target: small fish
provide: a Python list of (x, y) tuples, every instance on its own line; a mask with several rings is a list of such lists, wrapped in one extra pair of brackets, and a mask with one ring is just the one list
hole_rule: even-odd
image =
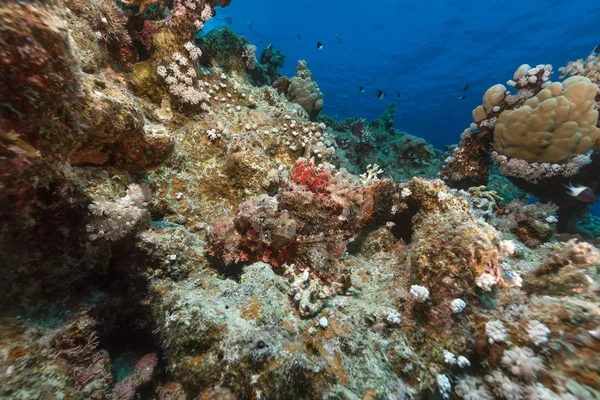
[(398, 92), (397, 95), (399, 98), (402, 97), (402, 93), (400, 92)]
[(317, 49), (319, 50), (323, 48), (323, 43), (319, 42), (317, 42)]
[(378, 89), (377, 94), (378, 99), (383, 99), (386, 95), (386, 93), (385, 93), (380, 90), (379, 91)]
[(229, 25), (232, 25), (233, 23), (233, 19), (231, 17), (227, 17), (223, 20)]
[(340, 44), (342, 43), (342, 39), (340, 34), (336, 32), (336, 39)]
[(253, 28), (253, 27), (252, 23), (248, 20), (247, 19), (247, 24), (250, 30), (254, 29)]
[(467, 92), (469, 88), (469, 84), (467, 83), (466, 83), (463, 89), (464, 92)]
[(459, 100), (463, 100), (467, 98), (467, 96), (465, 95), (460, 96), (458, 98)]
[(596, 46), (593, 52), (596, 53), (600, 53), (600, 44), (597, 46)]
[(301, 35), (298, 33), (296, 35), (297, 39), (301, 41), (302, 39)]
[(364, 91), (364, 87), (361, 86), (359, 89), (360, 94), (361, 93), (364, 93), (365, 89)]
[(592, 204), (596, 202), (596, 196), (593, 190), (586, 186), (581, 185), (573, 186), (570, 182), (569, 185), (564, 185), (567, 189), (567, 194), (582, 202)]
[(269, 44), (266, 49), (268, 51), (272, 51), (273, 47), (273, 45), (271, 44)]

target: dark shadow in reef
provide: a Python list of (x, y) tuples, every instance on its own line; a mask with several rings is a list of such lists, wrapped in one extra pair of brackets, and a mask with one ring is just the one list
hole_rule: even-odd
[(225, 279), (231, 279), (238, 283), (240, 282), (244, 267), (248, 265), (248, 263), (236, 263), (226, 264), (221, 258), (209, 255), (207, 255), (207, 259), (209, 267), (215, 270)]

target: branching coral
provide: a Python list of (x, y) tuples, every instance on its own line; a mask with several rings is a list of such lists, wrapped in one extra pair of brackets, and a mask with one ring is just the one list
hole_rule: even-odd
[(600, 85), (600, 53), (593, 52), (585, 59), (580, 59), (570, 62), (564, 67), (559, 68), (561, 75), (561, 79), (563, 79), (572, 76), (582, 76), (586, 77), (595, 83)]
[[(178, 52), (173, 53), (172, 57), (173, 61), (167, 66), (158, 66), (157, 71), (158, 75), (162, 77), (169, 86), (169, 92), (179, 101), (186, 104), (197, 105), (199, 104), (204, 111), (210, 111), (208, 103), (211, 97), (205, 89), (204, 83), (197, 78), (197, 71), (194, 63), (201, 54), (200, 49), (196, 47), (192, 42), (186, 42), (185, 47), (191, 60)], [(186, 71), (181, 71), (181, 68), (186, 68)]]

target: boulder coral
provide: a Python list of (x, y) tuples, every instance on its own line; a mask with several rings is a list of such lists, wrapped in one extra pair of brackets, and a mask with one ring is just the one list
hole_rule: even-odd
[[(596, 196), (600, 179), (597, 173), (598, 154), (597, 147), (600, 134), (598, 111), (599, 89), (597, 83), (584, 76), (573, 76), (576, 69), (573, 65), (563, 73), (569, 77), (562, 82), (550, 82), (552, 67), (548, 65), (530, 66), (524, 63), (516, 70), (512, 79), (506, 84), (517, 89), (517, 93), (513, 94), (502, 85), (495, 85), (485, 93), (482, 105), (473, 110), (473, 124), (461, 134), (461, 142), (447, 159), (441, 173), (444, 180), (454, 187), (465, 188), (474, 184), (486, 184), (492, 165), (522, 190), (540, 198), (545, 202), (553, 202), (559, 206), (559, 231), (567, 230), (573, 216), (585, 208)], [(572, 195), (562, 188), (572, 182), (577, 182), (576, 186), (586, 191), (584, 196)]]
[(296, 72), (296, 76), (289, 78), (282, 78), (274, 84), (280, 93), (284, 93), (286, 97), (289, 101), (300, 105), (308, 114), (311, 119), (315, 118), (324, 107), (323, 96), (317, 84), (312, 78), (312, 74), (309, 69), (305, 60), (298, 61)]
[(555, 82), (549, 85), (515, 110), (506, 110), (500, 114), (494, 132), (495, 149), (499, 154), (524, 160), (528, 162), (549, 163), (561, 163), (576, 155), (588, 153), (600, 137), (600, 128), (596, 127), (598, 120), (598, 112), (595, 107), (595, 99), (598, 87), (585, 77), (571, 77), (562, 82)]

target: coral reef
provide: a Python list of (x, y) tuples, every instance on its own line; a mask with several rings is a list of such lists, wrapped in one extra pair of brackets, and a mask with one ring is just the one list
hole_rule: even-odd
[[(496, 166), (501, 174), (509, 178), (516, 186), (546, 202), (553, 202), (559, 206), (559, 230), (564, 232), (572, 225), (573, 216), (595, 201), (599, 179), (595, 167), (598, 161), (597, 145), (600, 134), (597, 110), (600, 90), (597, 83), (584, 76), (574, 75), (575, 67), (572, 63), (563, 70), (563, 76), (573, 75), (562, 82), (551, 82), (549, 78), (552, 72), (551, 65), (539, 65), (533, 68), (523, 63), (506, 85), (517, 88), (517, 93), (513, 94), (503, 85), (494, 85), (483, 95), (483, 105), (473, 110), (474, 123), (462, 133), (460, 144), (447, 159), (442, 171), (442, 178), (452, 186), (464, 189), (475, 184), (486, 184), (492, 165)], [(576, 182), (575, 190), (563, 190), (564, 186), (571, 187), (571, 182)]]
[[(597, 239), (597, 231), (581, 206), (596, 194), (597, 84), (590, 57), (585, 65), (571, 64), (562, 73), (588, 75), (550, 84), (550, 66), (521, 66), (510, 83), (519, 92), (510, 95), (503, 84), (490, 88), (473, 114), (474, 121), (442, 168), (442, 153), (423, 140), (394, 129), (394, 105), (373, 122), (355, 117), (340, 121), (322, 115), (323, 96), (303, 60), (293, 78), (278, 76), (284, 55), (268, 46), (257, 62), (253, 45), (227, 28), (203, 33), (204, 24), (229, 0), (126, 0), (0, 2), (0, 299), (0, 397), (20, 399), (248, 399), (386, 399), (423, 398), (591, 399), (600, 396), (599, 252), (591, 240), (556, 234), (573, 215), (587, 238)], [(521, 175), (507, 173), (516, 158)], [(516, 132), (537, 139), (521, 142)], [(541, 197), (535, 203), (525, 192)]]
[(600, 129), (596, 127), (598, 116), (594, 100), (598, 87), (585, 77), (570, 77), (562, 83), (556, 82), (549, 85), (532, 98), (526, 101), (524, 105), (515, 110), (502, 112), (498, 118), (494, 131), (495, 150), (500, 154), (510, 158), (516, 158), (529, 162), (561, 164), (575, 155), (588, 153), (600, 136)]
[(406, 181), (416, 176), (435, 178), (443, 162), (442, 153), (424, 140), (404, 132), (399, 131), (393, 127), (396, 106), (393, 102), (378, 119), (368, 122), (362, 119), (352, 118), (337, 122), (334, 118), (323, 117), (322, 121), (328, 125), (336, 139), (337, 147), (331, 162), (339, 168), (343, 168), (356, 175), (362, 174), (371, 165), (377, 165), (383, 170), (381, 177), (390, 177), (396, 182)]

